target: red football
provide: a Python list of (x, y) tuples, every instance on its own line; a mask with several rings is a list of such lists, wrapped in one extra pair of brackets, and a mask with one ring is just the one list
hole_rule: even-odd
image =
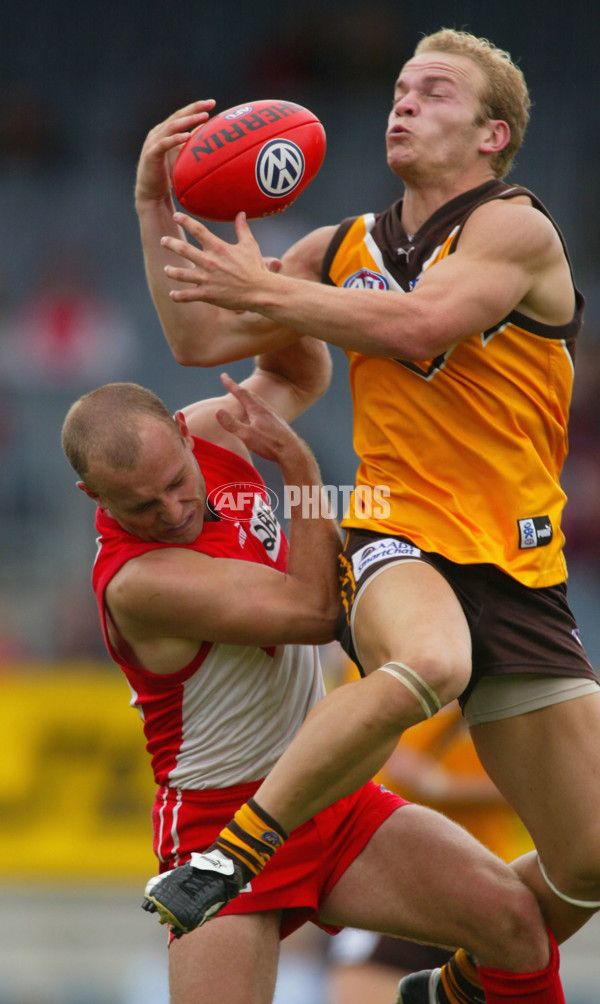
[(244, 211), (250, 220), (280, 212), (289, 206), (314, 178), (323, 162), (326, 146), (325, 130), (319, 120), (312, 112), (297, 104), (282, 100), (266, 99), (236, 106), (214, 116), (196, 130), (181, 149), (174, 163), (172, 175), (173, 190), (183, 209), (196, 216), (215, 221), (233, 221), (238, 211)]

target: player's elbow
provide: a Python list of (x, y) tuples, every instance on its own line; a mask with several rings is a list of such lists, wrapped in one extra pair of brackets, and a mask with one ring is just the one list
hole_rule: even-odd
[(431, 327), (432, 322), (416, 323), (407, 331), (404, 327), (399, 331), (391, 332), (390, 337), (392, 351), (389, 353), (393, 358), (416, 362), (423, 362), (437, 358), (460, 340), (457, 332), (450, 327), (443, 317), (436, 327)]
[(294, 595), (290, 594), (289, 616), (287, 622), (287, 641), (317, 645), (326, 644), (334, 640), (336, 624), (339, 610), (339, 588), (336, 574), (322, 578), (312, 578), (309, 583), (303, 582), (298, 591), (294, 588)]
[(325, 645), (330, 643), (335, 640), (335, 619), (331, 622), (323, 622), (319, 627), (319, 629), (314, 632), (314, 637), (313, 644), (318, 645)]
[(219, 365), (224, 365), (237, 360), (242, 357), (240, 353), (228, 352), (224, 350), (224, 343), (216, 340), (211, 344), (203, 344), (197, 338), (195, 344), (192, 338), (189, 342), (178, 344), (171, 344), (172, 353), (177, 363), (183, 367), (210, 368)]
[(311, 339), (313, 346), (312, 350), (314, 356), (312, 365), (303, 384), (297, 388), (303, 400), (304, 408), (308, 407), (322, 397), (330, 387), (333, 373), (333, 365), (329, 348), (325, 343)]
[(325, 644), (334, 639), (336, 625), (339, 614), (340, 606), (339, 584), (337, 574), (323, 584), (320, 597), (320, 603), (318, 599), (316, 615), (319, 629), (319, 637), (315, 643)]
[(334, 610), (328, 606), (312, 611), (299, 619), (297, 613), (290, 625), (290, 631), (291, 637), (287, 640), (299, 643), (318, 645), (327, 644), (334, 640), (337, 614), (337, 602)]
[(329, 388), (331, 384), (333, 373), (333, 363), (328, 345), (320, 341), (319, 345), (322, 351), (322, 357), (321, 366), (315, 381), (314, 393), (317, 398), (323, 396)]
[(196, 355), (198, 354), (190, 355), (183, 353), (174, 353), (175, 360), (180, 365), (184, 367), (209, 368), (226, 361), (218, 359), (214, 361), (212, 359)]
[(172, 354), (177, 364), (184, 367), (201, 366), (202, 362), (194, 357), (188, 348), (171, 345)]
[(210, 367), (213, 363), (209, 347), (202, 344), (195, 333), (190, 331), (176, 330), (170, 327), (163, 326), (163, 330), (173, 356), (178, 365), (185, 367)]

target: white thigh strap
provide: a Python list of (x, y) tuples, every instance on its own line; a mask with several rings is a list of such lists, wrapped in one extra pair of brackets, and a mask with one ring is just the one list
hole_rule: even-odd
[(543, 877), (549, 887), (556, 896), (567, 903), (574, 906), (586, 909), (596, 909), (600, 908), (600, 901), (591, 901), (581, 900), (570, 897), (559, 891), (549, 878), (538, 854), (537, 858), (540, 870)]
[(427, 718), (430, 718), (441, 709), (442, 704), (435, 692), (423, 678), (415, 671), (405, 664), (397, 662), (390, 662), (378, 668), (382, 671), (388, 673), (411, 692), (421, 706)]

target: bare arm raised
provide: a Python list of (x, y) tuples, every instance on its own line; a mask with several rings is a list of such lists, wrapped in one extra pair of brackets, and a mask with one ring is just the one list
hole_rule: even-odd
[[(178, 304), (201, 300), (233, 310), (251, 310), (299, 332), (364, 354), (394, 356), (416, 360), (432, 358), (472, 334), (490, 328), (514, 309), (549, 324), (564, 324), (573, 315), (574, 295), (569, 269), (559, 238), (549, 219), (521, 199), (510, 202), (495, 200), (479, 207), (467, 221), (456, 250), (423, 275), (409, 297), (377, 291), (329, 287), (267, 270), (243, 213), (236, 219), (237, 244), (221, 241), (199, 222), (179, 213), (175, 217), (203, 247), (189, 251), (193, 267), (186, 270), (169, 265), (165, 270), (171, 279), (189, 283), (186, 289), (173, 290), (170, 297)], [(172, 237), (163, 237), (163, 246), (181, 255), (190, 246)]]
[[(254, 371), (240, 384), (243, 388), (259, 396), (287, 422), (291, 422), (323, 395), (329, 386), (332, 370), (331, 359), (327, 345), (312, 338), (299, 337), (296, 341), (280, 350), (262, 354), (256, 358)], [(248, 453), (242, 441), (216, 418), (220, 409), (225, 409), (236, 418), (242, 417), (244, 413), (238, 400), (230, 394), (226, 396), (200, 400), (182, 410), (191, 433), (243, 455)]]
[[(174, 302), (169, 294), (173, 284), (163, 269), (170, 262), (181, 266), (181, 258), (160, 243), (166, 233), (185, 242), (185, 233), (173, 220), (174, 206), (171, 193), (170, 163), (191, 132), (209, 117), (215, 102), (209, 99), (192, 103), (180, 109), (150, 131), (143, 146), (137, 170), (135, 200), (139, 216), (147, 280), (168, 341), (177, 360), (184, 365), (208, 366), (262, 353), (257, 359), (255, 371), (242, 385), (259, 395), (287, 421), (291, 421), (326, 391), (331, 377), (331, 362), (325, 346), (313, 340), (300, 338), (297, 332), (282, 333), (281, 328), (257, 314), (239, 314), (202, 302), (182, 306)], [(240, 439), (227, 434), (215, 418), (217, 399), (199, 401), (185, 409), (185, 416), (193, 434), (218, 441), (239, 453)], [(292, 250), (288, 256), (288, 269), (305, 279), (318, 270), (318, 262), (305, 251), (299, 253)], [(235, 410), (239, 408), (236, 399), (230, 396), (219, 403)], [(276, 337), (258, 337), (260, 326), (278, 333)]]
[[(280, 348), (295, 341), (299, 333), (257, 313), (236, 313), (199, 300), (184, 307), (170, 298), (173, 282), (163, 269), (170, 264), (182, 267), (180, 243), (176, 254), (160, 241), (165, 234), (185, 242), (184, 232), (173, 219), (174, 207), (171, 191), (170, 166), (177, 152), (193, 130), (209, 117), (215, 102), (209, 99), (192, 103), (177, 111), (149, 132), (142, 149), (137, 170), (135, 200), (139, 221), (147, 282), (166, 337), (176, 359), (182, 365), (211, 366)], [(318, 232), (319, 236), (301, 242), (286, 255), (283, 264), (270, 258), (262, 262), (265, 269), (280, 270), (297, 278), (318, 280), (320, 275), (320, 254), (328, 244), (330, 228)], [(193, 268), (191, 257), (194, 245), (186, 244), (191, 254), (186, 267)], [(179, 289), (187, 289), (188, 276), (177, 285)]]

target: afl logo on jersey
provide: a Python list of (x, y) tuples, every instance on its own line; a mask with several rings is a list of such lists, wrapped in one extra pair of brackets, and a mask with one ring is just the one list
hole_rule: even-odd
[(362, 288), (386, 290), (390, 288), (389, 283), (384, 275), (366, 268), (362, 268), (348, 277), (343, 283), (343, 287), (352, 288)]
[(278, 198), (288, 194), (294, 190), (300, 182), (304, 174), (305, 168), (305, 161), (303, 153), (298, 145), (288, 139), (273, 139), (265, 144), (261, 149), (256, 162), (256, 180), (259, 187), (264, 194), (270, 197)]
[(211, 513), (219, 518), (233, 522), (249, 522), (254, 519), (257, 505), (268, 510), (275, 510), (278, 506), (279, 500), (275, 492), (270, 491), (263, 485), (257, 483), (243, 482), (233, 482), (213, 488), (206, 498), (207, 506)]

